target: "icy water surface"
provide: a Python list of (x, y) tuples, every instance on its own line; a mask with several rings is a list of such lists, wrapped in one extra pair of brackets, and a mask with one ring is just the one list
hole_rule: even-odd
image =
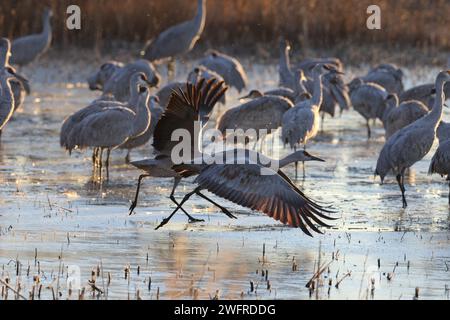
[[(303, 235), (301, 231), (284, 227), (265, 215), (242, 208), (219, 198), (214, 198), (236, 213), (238, 220), (230, 220), (199, 197), (192, 197), (185, 208), (206, 222), (187, 225), (184, 215), (179, 214), (165, 227), (156, 231), (154, 227), (175, 208), (168, 198), (172, 184), (170, 179), (145, 180), (136, 214), (128, 217), (128, 209), (140, 172), (124, 163), (124, 152), (114, 151), (110, 181), (99, 188), (90, 184), (91, 166), (90, 153), (74, 153), (71, 157), (59, 147), (59, 129), (63, 119), (98, 96), (79, 83), (84, 75), (74, 79), (60, 76), (56, 70), (34, 69), (22, 70), (31, 77), (33, 93), (27, 99), (24, 107), (5, 128), (0, 151), (0, 280), (9, 279), (9, 284), (27, 298), (38, 298), (38, 289), (42, 283), (40, 298), (79, 299), (79, 290), (69, 291), (66, 285), (67, 269), (81, 268), (81, 287), (85, 288), (83, 298), (114, 299), (220, 298), (337, 299), (413, 299), (417, 288), (420, 299), (449, 299), (450, 257), (449, 211), (447, 205), (448, 186), (440, 177), (427, 175), (429, 161), (436, 146), (426, 158), (414, 166), (407, 180), (408, 209), (403, 211), (398, 187), (392, 176), (382, 186), (373, 176), (377, 156), (384, 142), (382, 124), (377, 124), (373, 140), (367, 141), (364, 120), (353, 109), (333, 119), (326, 118), (324, 131), (309, 147), (309, 152), (325, 159), (326, 163), (308, 163), (306, 180), (297, 184), (313, 199), (332, 202), (339, 212), (334, 228), (312, 238)], [(248, 65), (252, 88), (270, 89), (275, 87), (278, 79), (276, 66)], [(437, 69), (406, 71), (406, 87), (434, 80)], [(132, 159), (139, 159), (151, 155), (150, 145), (132, 152)], [(323, 270), (313, 289), (305, 287), (320, 265)], [(188, 179), (178, 189), (176, 197), (180, 198), (193, 187)], [(238, 92), (230, 91), (227, 107), (238, 105)], [(290, 177), (294, 177), (294, 166), (283, 169)], [(22, 298), (9, 289), (7, 299)], [(350, 70), (347, 75), (359, 74), (366, 70)], [(37, 274), (40, 282), (32, 282)], [(280, 149), (280, 156), (289, 151)]]

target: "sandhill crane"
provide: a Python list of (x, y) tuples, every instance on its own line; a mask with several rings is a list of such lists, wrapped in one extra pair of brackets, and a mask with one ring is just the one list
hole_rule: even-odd
[(28, 80), (23, 76), (17, 73), (15, 69), (11, 66), (10, 66), (9, 62), (11, 54), (10, 48), (11, 46), (10, 41), (6, 38), (0, 38), (0, 68), (10, 68), (10, 72), (15, 74), (15, 78), (12, 78), (10, 81), (11, 88), (14, 96), (14, 111), (20, 108), (24, 101), (25, 95), (30, 93), (30, 89)]
[(149, 41), (141, 52), (141, 55), (146, 59), (152, 62), (160, 60), (169, 59), (168, 72), (169, 78), (171, 78), (171, 72), (175, 70), (174, 61), (175, 57), (186, 53), (193, 49), (194, 46), (198, 40), (204, 28), (206, 16), (206, 0), (198, 0), (197, 5), (197, 11), (195, 16), (193, 19), (173, 26), (160, 33), (156, 38)]
[[(259, 139), (265, 140), (266, 134), (260, 135), (264, 131), (268, 134), (280, 127), (282, 123), (283, 114), (293, 106), (292, 102), (284, 97), (272, 95), (264, 95), (254, 89), (250, 94), (241, 98), (253, 98), (253, 99), (238, 106), (227, 110), (218, 118), (216, 127), (226, 139), (231, 138), (235, 139), (235, 136), (227, 136), (227, 130), (231, 130), (234, 132), (239, 129), (249, 133), (248, 139), (244, 141), (246, 145), (252, 138), (256, 139), (255, 146)], [(247, 131), (252, 129), (252, 133)]]
[(387, 140), (380, 153), (377, 163), (375, 174), (380, 176), (382, 183), (387, 174), (392, 171), (396, 176), (402, 195), (403, 208), (407, 208), (407, 204), (405, 196), (404, 177), (405, 170), (424, 157), (429, 151), (433, 145), (436, 134), (436, 130), (441, 120), (444, 100), (445, 100), (443, 91), (445, 83), (450, 81), (450, 70), (440, 72), (437, 77), (435, 82), (436, 94), (435, 104), (432, 110), (425, 116), (396, 132)]
[(102, 64), (99, 69), (90, 75), (87, 80), (88, 84), (90, 90), (100, 90), (102, 91), (106, 83), (112, 76), (116, 71), (124, 67), (124, 63), (116, 61), (111, 60), (113, 61), (108, 61)]
[[(448, 181), (449, 189), (448, 202), (450, 207), (450, 142), (450, 138), (449, 131), (446, 131), (445, 137), (441, 134), (439, 135), (440, 128), (441, 130), (445, 127), (441, 125), (444, 123), (442, 121), (438, 128), (439, 146), (436, 151), (431, 160), (428, 173), (431, 174), (435, 173), (440, 174), (442, 177), (447, 175), (446, 180)], [(446, 130), (450, 129), (448, 126), (450, 124), (443, 124), (447, 126)]]
[[(173, 175), (173, 171), (180, 177), (199, 175), (195, 182), (199, 185), (184, 197), (182, 202), (178, 204), (176, 209), (155, 228), (157, 229), (167, 224), (172, 217), (182, 206), (193, 194), (205, 197), (200, 190), (206, 189), (224, 198), (246, 207), (261, 211), (278, 220), (293, 227), (299, 227), (302, 231), (311, 236), (308, 227), (314, 231), (321, 232), (313, 222), (326, 227), (330, 227), (320, 219), (335, 219), (325, 215), (335, 211), (323, 207), (306, 197), (285, 175), (281, 170), (275, 171), (268, 167), (268, 160), (275, 161), (253, 151), (240, 149), (225, 151), (224, 154), (231, 154), (231, 157), (225, 156), (225, 164), (217, 164), (205, 159), (210, 156), (203, 154), (199, 163), (191, 157), (189, 161), (174, 166), (172, 160), (168, 155), (176, 144), (171, 138), (174, 130), (183, 128), (193, 133), (194, 129), (193, 122), (199, 119), (201, 107), (205, 102), (218, 100), (224, 90), (202, 90), (202, 81), (195, 86), (187, 83), (188, 89), (186, 93), (180, 91), (173, 94), (166, 111), (157, 126), (154, 144), (155, 149), (165, 154), (153, 161), (153, 170), (149, 167), (145, 168), (152, 175)], [(299, 151), (284, 158), (279, 161), (280, 168), (295, 161), (324, 161), (303, 151)], [(224, 208), (211, 201), (231, 217), (235, 217)], [(261, 175), (261, 170), (266, 170), (266, 175)], [(155, 164), (165, 160), (165, 164)], [(205, 108), (211, 110), (212, 106)]]
[[(156, 126), (154, 134), (153, 146), (156, 157), (153, 159), (147, 159), (130, 162), (134, 166), (146, 172), (139, 177), (135, 196), (128, 213), (132, 214), (137, 205), (140, 188), (143, 179), (147, 177), (174, 177), (174, 182), (173, 187), (169, 198), (178, 206), (174, 193), (182, 177), (172, 169), (173, 164), (172, 157), (172, 149), (178, 143), (171, 140), (172, 132), (177, 129), (185, 129), (190, 133), (191, 141), (191, 156), (193, 157), (198, 139), (195, 132), (195, 121), (201, 121), (209, 115), (216, 103), (226, 91), (227, 87), (223, 86), (223, 82), (219, 82), (215, 79), (211, 79), (206, 82), (203, 78), (194, 85), (191, 83), (185, 83), (185, 91), (178, 88), (172, 94), (166, 109)], [(198, 195), (220, 208), (222, 212), (231, 218), (235, 218), (229, 211), (216, 203), (203, 194), (198, 193)], [(203, 221), (192, 217), (182, 208), (181, 209), (187, 216), (190, 222)], [(194, 99), (195, 104), (187, 104)]]
[(47, 51), (50, 46), (52, 37), (51, 23), (50, 22), (52, 16), (52, 12), (49, 8), (45, 8), (42, 17), (43, 29), (41, 33), (29, 35), (17, 38), (12, 41), (12, 53), (11, 62), (13, 65), (17, 65), (22, 66), (30, 63), (35, 60), (40, 56)]
[(386, 89), (390, 93), (394, 93), (399, 95), (403, 92), (404, 88), (402, 80), (403, 74), (402, 70), (394, 65), (390, 64), (380, 64), (369, 71), (367, 75), (360, 78), (365, 82), (370, 83), (375, 83), (381, 86)]
[(130, 153), (132, 149), (140, 147), (146, 144), (150, 140), (153, 135), (156, 125), (160, 119), (165, 109), (158, 104), (160, 99), (156, 96), (151, 96), (149, 100), (149, 108), (151, 116), (150, 126), (148, 128), (144, 133), (136, 137), (131, 138), (119, 147), (121, 149), (127, 149), (127, 154), (125, 160), (128, 164), (130, 161)]
[(434, 98), (436, 90), (435, 89), (434, 84), (430, 83), (431, 84), (425, 84), (413, 87), (403, 92), (399, 95), (399, 101), (401, 102), (411, 100), (417, 100), (422, 102), (429, 108), (427, 109), (432, 109), (434, 102)]
[[(280, 46), (279, 73), (279, 85), (283, 87), (287, 87), (295, 91), (300, 91), (299, 84), (309, 92), (312, 93), (314, 86), (314, 81), (311, 77), (313, 67), (318, 64), (326, 64), (333, 67), (334, 72), (326, 75), (322, 78), (323, 92), (323, 96), (322, 103), (319, 110), (322, 114), (322, 124), (326, 113), (334, 118), (336, 104), (339, 105), (341, 112), (349, 107), (350, 103), (350, 99), (348, 95), (348, 89), (341, 76), (338, 75), (342, 73), (342, 64), (339, 59), (332, 58), (314, 59), (310, 59), (304, 60), (302, 64), (298, 65), (293, 72), (290, 62), (289, 56), (290, 46), (287, 41), (281, 39)], [(304, 76), (307, 72), (308, 76)]]
[(446, 141), (446, 140), (450, 140), (450, 123), (447, 123), (442, 120), (441, 121), (437, 129), (436, 134), (440, 144), (441, 143), (442, 143)]
[(14, 96), (11, 87), (11, 83), (10, 85), (11, 80), (16, 78), (14, 71), (10, 66), (5, 68), (0, 68), (0, 89), (1, 87), (0, 96), (0, 135), (2, 130), (7, 123), (10, 119), (14, 111)]
[(110, 61), (102, 65), (99, 70), (90, 76), (87, 81), (91, 90), (102, 90), (104, 96), (111, 95), (118, 101), (125, 102), (129, 100), (130, 91), (129, 89), (130, 79), (135, 72), (140, 72), (144, 74), (148, 80), (150, 86), (156, 87), (159, 85), (161, 77), (154, 67), (153, 64), (143, 59), (140, 59), (124, 65), (122, 63), (114, 61)]
[(382, 120), (386, 107), (386, 101), (389, 95), (385, 88), (375, 83), (365, 83), (359, 78), (355, 78), (349, 85), (351, 102), (353, 107), (366, 121), (367, 135), (369, 140), (371, 137), (371, 130), (369, 122), (370, 119), (378, 119)]
[(199, 61), (199, 65), (201, 65), (221, 75), (225, 82), (228, 86), (236, 88), (240, 92), (247, 87), (248, 83), (248, 78), (246, 73), (243, 67), (239, 61), (235, 58), (225, 54), (221, 53), (216, 50), (211, 50), (208, 55)]
[[(327, 72), (332, 71), (331, 66), (324, 64), (318, 64), (313, 68), (314, 87), (312, 98), (298, 103), (292, 108), (286, 111), (282, 117), (282, 133), (281, 137), (284, 144), (288, 144), (295, 150), (299, 144), (303, 144), (304, 150), (308, 141), (317, 135), (319, 128), (320, 115), (319, 112), (323, 97), (322, 75)], [(303, 170), (303, 177), (305, 177), (305, 170)], [(297, 162), (296, 164), (296, 177), (297, 175)]]
[[(222, 152), (213, 158), (223, 159), (223, 162), (217, 163), (205, 160), (199, 164), (195, 159), (190, 163), (184, 163), (173, 167), (181, 176), (186, 177), (198, 175), (194, 182), (197, 186), (193, 191), (185, 195), (179, 207), (193, 195), (205, 189), (219, 196), (242, 206), (265, 213), (272, 218), (292, 227), (299, 228), (307, 235), (312, 236), (308, 228), (318, 233), (322, 233), (313, 222), (324, 227), (331, 227), (320, 219), (335, 220), (326, 215), (335, 211), (323, 207), (307, 197), (280, 169), (269, 168), (270, 163), (276, 161), (254, 151), (246, 149), (235, 149)], [(297, 161), (324, 161), (303, 151), (297, 151), (280, 160), (278, 164), (280, 168)], [(156, 227), (158, 228), (166, 224), (176, 212), (178, 208)], [(202, 159), (206, 158), (204, 154)]]
[[(193, 84), (195, 84), (202, 79), (208, 80), (214, 78), (218, 81), (222, 81), (225, 82), (222, 76), (215, 72), (201, 65), (196, 67), (188, 74), (187, 81)], [(226, 104), (226, 96), (225, 94), (220, 98), (220, 103), (224, 105)]]
[(117, 148), (133, 138), (144, 134), (150, 124), (150, 112), (148, 106), (149, 93), (147, 89), (148, 82), (144, 73), (136, 73), (131, 77), (130, 84), (130, 99), (128, 103), (122, 103), (115, 101), (98, 101), (66, 118), (61, 128), (60, 139), (61, 146), (65, 147), (69, 152), (76, 148), (81, 150), (90, 147), (94, 148), (93, 162), (94, 174), (97, 161), (100, 167), (100, 178), (101, 180), (102, 160), (103, 149), (107, 149), (106, 169), (109, 178), (109, 157), (111, 149)]
[(167, 106), (171, 96), (173, 92), (173, 90), (177, 90), (179, 88), (183, 88), (186, 86), (186, 82), (170, 82), (159, 89), (156, 95), (159, 99), (159, 103), (164, 109)]
[(399, 104), (398, 97), (394, 94), (390, 94), (388, 98), (387, 97), (386, 108), (383, 117), (383, 123), (385, 130), (385, 136), (386, 140), (396, 132), (402, 128), (417, 120), (427, 114), (429, 110), (422, 102), (413, 100), (406, 101)]

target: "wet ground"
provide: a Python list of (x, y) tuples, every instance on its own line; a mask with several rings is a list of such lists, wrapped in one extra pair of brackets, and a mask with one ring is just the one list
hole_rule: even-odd
[[(265, 215), (245, 209), (213, 196), (238, 216), (238, 220), (231, 220), (200, 198), (192, 197), (185, 208), (206, 222), (189, 224), (180, 213), (165, 227), (156, 231), (154, 227), (175, 208), (168, 198), (172, 184), (170, 179), (145, 180), (136, 214), (128, 217), (128, 208), (133, 197), (139, 172), (124, 162), (125, 152), (114, 151), (110, 181), (98, 187), (90, 183), (91, 175), (90, 152), (69, 155), (59, 147), (59, 131), (62, 120), (97, 97), (98, 93), (89, 91), (82, 81), (93, 67), (85, 68), (80, 64), (70, 66), (84, 71), (77, 78), (61, 71), (64, 62), (54, 62), (59, 67), (48, 69), (46, 65), (21, 70), (31, 78), (33, 93), (27, 99), (25, 105), (4, 130), (0, 152), (0, 281), (2, 298), (22, 298), (38, 298), (39, 287), (41, 299), (89, 298), (108, 299), (228, 298), (331, 299), (411, 299), (417, 294), (420, 299), (448, 299), (450, 282), (450, 236), (449, 231), (448, 186), (440, 176), (427, 176), (429, 161), (436, 146), (428, 156), (414, 166), (407, 180), (408, 209), (402, 210), (400, 193), (393, 177), (389, 177), (383, 186), (373, 176), (377, 156), (384, 142), (382, 124), (377, 124), (373, 140), (367, 141), (364, 120), (353, 109), (333, 119), (326, 117), (324, 131), (309, 147), (310, 152), (325, 159), (326, 163), (308, 163), (306, 181), (296, 181), (310, 198), (334, 203), (340, 218), (326, 234), (308, 238), (299, 230), (284, 227)], [(276, 87), (278, 77), (276, 67), (246, 63), (253, 88), (268, 89)], [(407, 70), (405, 86), (433, 81), (438, 69)], [(83, 292), (67, 288), (68, 273), (79, 268)], [(151, 156), (151, 146), (133, 151), (132, 160)], [(187, 179), (178, 189), (176, 196), (180, 198), (193, 187)], [(238, 92), (231, 91), (225, 108), (237, 105)], [(362, 69), (349, 69), (347, 78), (366, 71)], [(193, 65), (189, 64), (178, 69), (179, 78)], [(294, 177), (294, 166), (284, 169), (290, 177)], [(290, 151), (278, 148), (275, 153), (281, 156)], [(5, 290), (4, 281), (8, 281), (12, 289)], [(312, 277), (314, 284), (306, 286)], [(313, 278), (318, 268), (319, 277)]]

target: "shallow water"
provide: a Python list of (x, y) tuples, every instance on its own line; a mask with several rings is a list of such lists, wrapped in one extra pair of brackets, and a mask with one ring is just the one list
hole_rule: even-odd
[[(334, 119), (326, 118), (324, 132), (308, 146), (309, 152), (325, 159), (326, 163), (307, 163), (306, 180), (296, 182), (311, 198), (332, 203), (339, 211), (334, 227), (324, 234), (309, 238), (296, 229), (289, 229), (262, 214), (250, 211), (218, 198), (212, 197), (236, 213), (238, 220), (231, 220), (198, 197), (192, 197), (185, 207), (197, 217), (205, 219), (203, 223), (187, 224), (183, 215), (179, 214), (165, 227), (156, 231), (152, 229), (175, 208), (168, 198), (172, 184), (172, 179), (145, 180), (136, 214), (128, 217), (128, 207), (133, 196), (139, 171), (124, 163), (125, 152), (114, 151), (110, 182), (99, 187), (91, 184), (90, 153), (74, 153), (71, 157), (59, 147), (59, 131), (62, 120), (71, 113), (86, 105), (99, 95), (80, 83), (88, 70), (75, 79), (60, 75), (55, 70), (36, 67), (22, 70), (31, 78), (33, 92), (22, 109), (4, 130), (0, 152), (0, 267), (0, 279), (9, 278), (14, 289), (21, 283), (21, 292), (27, 299), (33, 284), (33, 276), (39, 274), (43, 286), (40, 298), (53, 298), (51, 288), (62, 293), (60, 299), (69, 298), (66, 282), (68, 266), (78, 266), (81, 271), (81, 286), (87, 288), (84, 298), (117, 299), (213, 298), (217, 293), (219, 298), (368, 299), (411, 299), (419, 287), (419, 298), (434, 299), (449, 298), (450, 274), (449, 211), (447, 205), (448, 186), (440, 176), (427, 176), (429, 162), (436, 145), (425, 159), (416, 164), (407, 179), (408, 209), (402, 210), (400, 194), (394, 178), (390, 176), (382, 186), (373, 176), (377, 156), (384, 142), (382, 124), (377, 124), (373, 140), (367, 141), (364, 120), (353, 109)], [(276, 87), (277, 75), (276, 66), (251, 65), (247, 63), (252, 88), (270, 89)], [(431, 81), (438, 70), (431, 69), (407, 70), (405, 87)], [(329, 263), (314, 291), (305, 288), (318, 266)], [(101, 269), (95, 285), (106, 294), (93, 296), (88, 281), (97, 265)], [(133, 160), (151, 156), (150, 145), (132, 152)], [(193, 187), (188, 179), (178, 189), (176, 197), (180, 198)], [(227, 107), (238, 105), (238, 92), (230, 91)], [(365, 71), (360, 69), (350, 69), (347, 78)], [(294, 177), (294, 166), (283, 169), (290, 177)], [(277, 148), (279, 157), (290, 151)], [(189, 63), (186, 67), (180, 66), (179, 75), (193, 64)], [(78, 291), (73, 291), (70, 299), (78, 299)], [(128, 265), (131, 271), (125, 280), (125, 270)], [(7, 299), (17, 298), (10, 290)], [(268, 271), (267, 281), (260, 273)], [(108, 272), (112, 276), (108, 286)]]

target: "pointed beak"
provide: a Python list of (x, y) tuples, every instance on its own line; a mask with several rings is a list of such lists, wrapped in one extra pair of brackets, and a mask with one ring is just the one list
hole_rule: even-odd
[(250, 98), (250, 94), (248, 94), (244, 96), (238, 98), (238, 100), (242, 100), (249, 99)]
[(325, 160), (321, 159), (321, 158), (310, 155), (310, 160), (312, 161), (316, 161), (325, 162)]

